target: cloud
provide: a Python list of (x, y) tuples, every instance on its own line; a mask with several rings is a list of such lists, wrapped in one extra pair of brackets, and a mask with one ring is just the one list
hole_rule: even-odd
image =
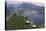
[(23, 15), (26, 16), (33, 15), (39, 13), (36, 11), (26, 11), (26, 13), (25, 11)]

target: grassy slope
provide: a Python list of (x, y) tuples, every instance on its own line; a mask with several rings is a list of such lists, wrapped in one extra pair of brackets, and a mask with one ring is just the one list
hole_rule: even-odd
[(7, 29), (15, 29), (20, 28), (24, 28), (25, 23), (24, 22), (24, 17), (22, 16), (17, 16), (14, 14), (9, 20), (7, 23)]

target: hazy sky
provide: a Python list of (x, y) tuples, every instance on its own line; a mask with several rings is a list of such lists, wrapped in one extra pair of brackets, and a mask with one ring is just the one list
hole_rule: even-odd
[(5, 0), (8, 1), (19, 1), (30, 2), (41, 2), (42, 3), (46, 0)]
[(17, 4), (25, 2), (31, 3), (39, 6), (44, 6), (44, 4), (43, 4), (45, 0), (5, 0), (9, 3), (15, 3), (13, 4), (17, 3)]

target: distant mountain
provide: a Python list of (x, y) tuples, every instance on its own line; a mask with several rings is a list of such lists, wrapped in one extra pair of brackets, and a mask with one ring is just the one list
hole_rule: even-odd
[(24, 9), (29, 9), (36, 10), (40, 10), (41, 8), (42, 7), (29, 3), (23, 3), (21, 4), (7, 4), (7, 7), (12, 7), (16, 9), (20, 8), (21, 10), (21, 8)]
[(24, 3), (20, 6), (19, 7), (19, 8), (28, 9), (37, 10), (41, 8), (37, 6), (30, 3)]
[[(44, 7), (42, 7), (35, 5), (31, 3), (25, 3), (25, 2), (21, 4), (11, 4), (13, 3), (9, 4), (7, 2), (7, 12), (10, 12), (12, 8), (14, 10), (15, 9), (19, 9), (23, 11), (33, 10), (38, 11), (40, 15), (41, 14), (44, 14)], [(25, 9), (26, 9), (27, 10), (25, 10)], [(42, 13), (42, 11), (43, 11), (43, 12)]]

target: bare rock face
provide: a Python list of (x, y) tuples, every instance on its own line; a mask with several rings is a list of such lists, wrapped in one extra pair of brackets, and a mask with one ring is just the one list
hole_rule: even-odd
[(26, 23), (30, 23), (30, 21), (26, 20)]
[(15, 12), (17, 15), (18, 17), (19, 15), (19, 14), (17, 10), (15, 10)]
[(27, 28), (32, 28), (32, 26), (34, 22), (32, 21), (27, 20), (26, 19), (25, 24)]

